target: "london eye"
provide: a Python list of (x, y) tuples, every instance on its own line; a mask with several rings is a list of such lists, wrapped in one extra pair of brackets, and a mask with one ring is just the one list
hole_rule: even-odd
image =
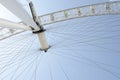
[(92, 2), (88, 0), (72, 1), (73, 0), (68, 1), (60, 0), (51, 2), (47, 0), (43, 1), (37, 0), (0, 0), (0, 58), (0, 80), (120, 80), (120, 1), (114, 1), (102, 0), (100, 1), (96, 0)]

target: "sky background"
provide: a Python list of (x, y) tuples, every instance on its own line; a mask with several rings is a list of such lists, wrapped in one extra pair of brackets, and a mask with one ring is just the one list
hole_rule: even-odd
[[(100, 3), (105, 2), (110, 0), (91, 0), (93, 1), (85, 0), (68, 0), (70, 1), (62, 0), (56, 0), (58, 1), (54, 0), (50, 0), (52, 1), (46, 0), (42, 1), (44, 0), (30, 0), (33, 2), (36, 9), (37, 14), (39, 15), (48, 14), (46, 13), (56, 12), (57, 11), (66, 9), (75, 7), (87, 5), (92, 4)], [(14, 15), (1, 5), (0, 6), (0, 18), (4, 18), (9, 20), (16, 21), (16, 22), (20, 20), (16, 17)], [(24, 7), (29, 11), (28, 1), (26, 0), (17, 0), (23, 4), (23, 8)]]
[[(85, 0), (74, 0), (76, 1), (72, 0), (67, 1), (63, 0), (56, 0), (58, 1), (54, 0), (50, 1), (46, 0), (42, 1), (44, 0), (31, 0), (33, 3), (35, 7), (36, 11), (39, 16), (42, 15), (49, 13), (58, 11), (71, 8), (81, 6), (93, 4), (105, 2), (110, 1), (120, 1), (118, 0), (91, 0), (93, 1)], [(0, 4), (0, 18), (2, 18), (16, 22), (19, 22), (20, 21), (19, 18), (18, 18), (13, 14), (5, 8)], [(28, 11), (29, 14), (30, 12), (29, 8), (28, 3), (30, 0), (18, 0), (21, 4), (22, 2), (23, 7)]]
[[(103, 16), (95, 16), (75, 19), (57, 23), (45, 26), (46, 32), (46, 36), (48, 43), (52, 46), (48, 51), (47, 53), (42, 52), (39, 50), (40, 46), (38, 41), (37, 36), (28, 31), (14, 36), (9, 38), (2, 41), (0, 41), (0, 79), (3, 80), (120, 80), (120, 15), (105, 15)], [(65, 0), (32, 0), (36, 8), (38, 15), (41, 15), (49, 13), (66, 9), (81, 6), (98, 3), (107, 2), (108, 0), (70, 0), (69, 1)], [(4, 8), (1, 5), (0, 10), (0, 16), (1, 18), (5, 18), (14, 21), (19, 21), (19, 19), (18, 19)], [(28, 9), (27, 2), (23, 0), (19, 0), (23, 5), (26, 9)]]

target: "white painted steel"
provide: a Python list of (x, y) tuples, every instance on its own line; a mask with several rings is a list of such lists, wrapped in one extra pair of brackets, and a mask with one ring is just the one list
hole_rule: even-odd
[(22, 24), (16, 23), (3, 19), (0, 18), (0, 27), (2, 27), (14, 29), (19, 29), (30, 30), (32, 29), (28, 26)]
[(23, 7), (17, 0), (0, 0), (0, 3), (10, 11), (15, 15), (23, 21), (21, 22), (23, 22), (30, 26), (35, 27), (37, 26), (31, 17)]
[[(59, 22), (71, 19), (80, 18), (85, 17), (94, 16), (109, 15), (120, 14), (120, 1), (112, 1), (114, 2), (109, 2), (97, 4), (90, 5), (79, 7), (74, 8), (60, 11), (51, 13), (50, 14), (46, 14), (41, 16), (39, 16), (39, 20), (42, 26), (50, 24), (57, 22)], [(33, 20), (29, 15), (23, 8), (16, 0), (0, 0), (0, 3), (8, 9), (23, 21), (20, 23), (24, 23), (28, 25), (33, 26), (35, 27), (36, 25)], [(16, 25), (20, 27), (17, 28), (21, 28), (27, 30), (28, 26), (23, 25), (25, 26), (24, 27), (20, 25), (16, 24)], [(13, 22), (14, 26), (6, 26), (7, 27), (12, 28), (16, 28), (14, 23)], [(35, 32), (37, 30), (38, 30), (36, 26)], [(1, 26), (4, 27), (5, 27), (5, 26)]]
[(37, 34), (40, 42), (41, 47), (41, 51), (42, 50), (46, 51), (49, 47), (49, 46), (46, 39), (45, 34), (46, 33), (42, 32)]
[(60, 11), (47, 14), (40, 16), (39, 15), (41, 25), (46, 25), (51, 24), (57, 22), (63, 21), (76, 18), (80, 18), (84, 17), (95, 16), (107, 15), (120, 14), (120, 1), (116, 1), (112, 2), (109, 2), (97, 4), (90, 5), (79, 7), (74, 8)]

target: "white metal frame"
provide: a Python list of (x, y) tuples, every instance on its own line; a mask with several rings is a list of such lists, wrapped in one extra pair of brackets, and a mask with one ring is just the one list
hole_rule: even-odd
[(41, 25), (46, 25), (51, 24), (57, 22), (59, 22), (71, 19), (78, 18), (93, 16), (109, 15), (120, 14), (120, 1), (116, 1), (112, 2), (109, 2), (97, 4), (90, 5), (79, 7), (74, 8), (70, 9), (68, 9), (60, 11), (47, 14), (40, 16), (39, 17)]
[[(37, 30), (38, 31), (40, 30), (36, 28), (36, 25), (37, 27), (46, 25), (51, 24), (56, 22), (61, 22), (61, 21), (69, 20), (69, 19), (74, 19), (74, 18), (82, 18), (82, 17), (88, 17), (89, 16), (113, 15), (113, 14), (120, 14), (120, 1), (114, 1), (114, 2), (106, 2), (107, 3), (93, 4), (93, 5), (87, 5), (88, 6), (76, 7), (77, 8), (67, 9), (67, 10), (62, 10), (63, 11), (53, 12), (54, 13), (46, 14), (46, 15), (39, 16), (39, 18), (34, 20), (26, 12), (23, 8), (21, 8), (21, 5), (16, 0), (11, 2), (11, 0), (4, 0), (10, 2), (8, 6), (5, 1), (1, 2), (8, 9), (18, 17), (27, 25), (16, 23), (7, 20), (8, 20), (0, 19), (0, 25), (1, 27), (6, 27), (11, 29), (23, 29), (23, 30), (33, 30), (30, 28), (30, 25), (31, 27), (35, 28), (35, 31)], [(45, 34), (44, 31), (42, 32), (37, 33), (41, 45), (41, 50), (47, 51), (48, 48), (49, 48), (49, 46), (45, 37)], [(35, 14), (33, 16), (35, 16), (35, 18), (36, 18), (36, 14), (33, 5), (32, 5), (33, 13)], [(40, 25), (38, 25), (35, 23), (36, 21), (41, 24)], [(25, 12), (21, 15), (21, 12), (20, 11)], [(14, 3), (14, 6), (11, 6)], [(14, 6), (17, 6), (17, 8), (14, 7)], [(17, 10), (17, 8), (21, 10)], [(24, 14), (25, 13), (25, 15)]]

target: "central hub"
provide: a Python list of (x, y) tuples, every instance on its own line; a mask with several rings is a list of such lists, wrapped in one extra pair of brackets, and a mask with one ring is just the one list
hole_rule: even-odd
[(45, 31), (43, 27), (43, 26), (40, 25), (39, 20), (39, 19), (34, 8), (34, 6), (32, 2), (29, 3), (29, 4), (32, 15), (34, 21), (39, 28), (41, 30), (36, 31), (35, 32), (33, 27), (30, 28), (33, 30), (33, 33), (36, 33), (39, 39), (40, 45), (41, 45), (41, 49), (39, 50), (43, 51), (47, 52), (47, 51), (50, 47), (47, 42), (45, 35)]

